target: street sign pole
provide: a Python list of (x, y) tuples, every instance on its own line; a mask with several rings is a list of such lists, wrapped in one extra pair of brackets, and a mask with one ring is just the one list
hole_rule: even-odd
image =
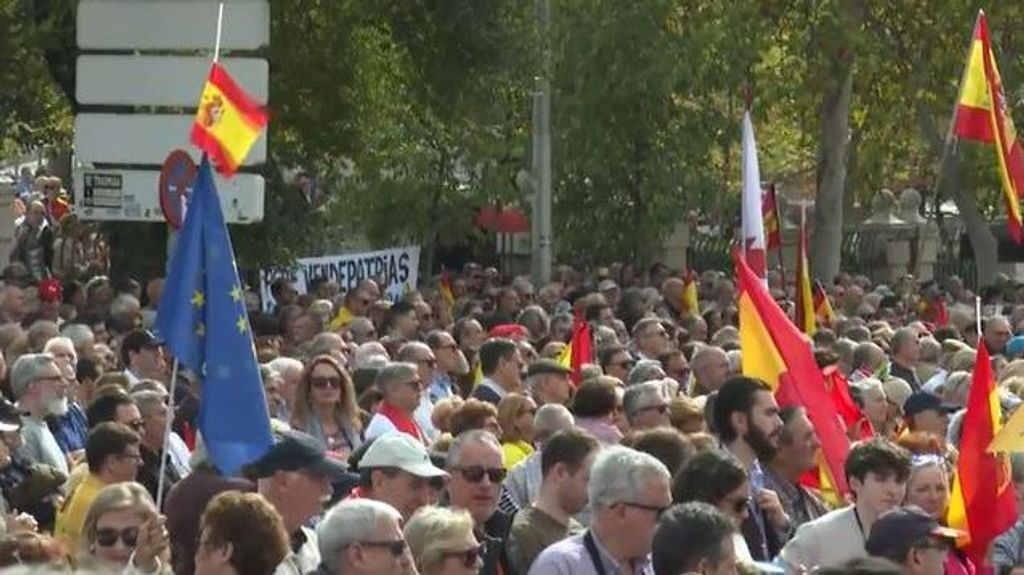
[(539, 287), (550, 283), (552, 271), (552, 250), (553, 242), (551, 218), (552, 202), (550, 102), (550, 0), (537, 0), (538, 21), (543, 45), (541, 71), (538, 78), (538, 88), (534, 95), (533, 118), (533, 134), (532, 175), (534, 184), (533, 215), (531, 228), (532, 260), (532, 273), (535, 284)]

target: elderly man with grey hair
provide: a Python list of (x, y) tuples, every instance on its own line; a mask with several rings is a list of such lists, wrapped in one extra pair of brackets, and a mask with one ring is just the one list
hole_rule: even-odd
[(78, 357), (83, 358), (92, 358), (95, 354), (94, 350), (95, 338), (93, 331), (88, 325), (80, 323), (67, 323), (61, 329), (61, 335), (71, 340), (72, 343)]
[(627, 377), (626, 386), (633, 386), (644, 382), (663, 379), (667, 376), (662, 365), (658, 360), (652, 359), (640, 359), (630, 371)]
[(711, 345), (705, 345), (698, 348), (690, 360), (692, 395), (705, 395), (718, 390), (729, 376), (731, 370), (727, 354), (722, 348)]
[(916, 370), (920, 357), (921, 350), (918, 331), (911, 327), (901, 327), (894, 332), (890, 342), (891, 361), (889, 371), (891, 375), (902, 379), (908, 383), (914, 391), (920, 391), (921, 385)]
[(62, 417), (67, 411), (67, 385), (53, 356), (49, 354), (27, 354), (18, 358), (10, 370), (10, 388), (17, 401), (17, 407), (22, 414), (21, 445), (18, 452), (31, 462), (49, 465), (67, 474), (69, 469), (68, 462), (53, 434), (48, 427), (45, 418), (51, 416)]
[(167, 423), (168, 411), (166, 394), (149, 390), (132, 392), (131, 398), (137, 406), (142, 417), (142, 429), (138, 430), (140, 437), (140, 454), (143, 462), (136, 474), (136, 481), (144, 485), (156, 501), (157, 496), (162, 456), (168, 459), (164, 470), (165, 491), (182, 479), (191, 471), (189, 464), (190, 453), (187, 446), (178, 434), (171, 430), (168, 437)]
[(438, 437), (438, 432), (434, 427), (431, 417), (434, 405), (427, 390), (434, 379), (437, 368), (437, 358), (432, 348), (425, 343), (418, 341), (411, 341), (402, 345), (395, 354), (395, 359), (400, 362), (406, 362), (416, 365), (418, 370), (418, 376), (424, 391), (420, 396), (419, 404), (414, 412), (414, 419), (423, 432), (428, 443), (432, 442)]
[(341, 502), (329, 510), (317, 527), (317, 538), (322, 562), (316, 574), (343, 575), (415, 575), (417, 571), (402, 530), (402, 514), (386, 503), (369, 499), (349, 499)]
[(630, 430), (637, 431), (670, 425), (669, 412), (669, 403), (665, 395), (664, 381), (646, 381), (626, 388), (623, 399), (623, 409), (630, 425)]
[(370, 440), (391, 431), (398, 431), (409, 435), (422, 442), (427, 443), (428, 438), (416, 420), (415, 413), (420, 404), (423, 393), (423, 384), (416, 363), (392, 362), (381, 369), (376, 375), (375, 385), (383, 397), (377, 412), (372, 417), (365, 431), (365, 440)]
[(511, 526), (512, 517), (498, 509), (502, 483), (506, 475), (504, 465), (502, 448), (497, 438), (487, 430), (470, 430), (462, 433), (454, 439), (447, 453), (446, 467), (449, 474), (448, 493), (450, 506), (459, 509), (466, 509), (473, 519), (475, 536), (484, 544), (483, 563), (480, 575), (493, 575), (514, 573), (509, 564), (506, 543)]
[(295, 404), (296, 392), (303, 376), (304, 366), (302, 362), (297, 359), (289, 357), (278, 357), (269, 362), (267, 365), (281, 376), (282, 382), (281, 389), (281, 393), (284, 399), (284, 408), (278, 413), (274, 415), (283, 421), (289, 421)]
[(306, 356), (309, 358), (314, 358), (321, 355), (327, 355), (333, 358), (341, 365), (347, 367), (348, 364), (347, 345), (340, 335), (332, 332), (323, 332), (317, 334), (310, 342), (308, 347)]
[(538, 408), (534, 416), (534, 442), (537, 447), (533, 453), (510, 470), (504, 483), (499, 508), (506, 513), (513, 514), (520, 509), (528, 507), (534, 500), (539, 492), (542, 480), (542, 468), (541, 455), (543, 447), (547, 440), (557, 432), (575, 427), (574, 415), (564, 406), (559, 404), (545, 404)]
[(563, 575), (595, 575), (617, 573), (650, 574), (652, 540), (659, 516), (671, 506), (670, 475), (666, 467), (653, 456), (620, 446), (613, 446), (605, 449), (598, 454), (588, 482), (588, 494), (592, 512), (592, 523), (587, 531), (558, 542), (544, 550), (529, 569), (529, 575), (546, 575), (552, 573)]
[(52, 355), (56, 361), (67, 386), (67, 409), (64, 414), (48, 422), (50, 428), (61, 449), (70, 459), (75, 460), (84, 455), (89, 426), (84, 407), (78, 402), (79, 390), (76, 368), (78, 363), (78, 356), (72, 341), (66, 337), (56, 337), (49, 340), (43, 348), (43, 352)]

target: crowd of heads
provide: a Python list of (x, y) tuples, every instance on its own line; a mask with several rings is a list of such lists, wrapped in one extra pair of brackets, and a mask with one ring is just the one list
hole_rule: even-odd
[[(827, 287), (833, 313), (821, 316), (808, 344), (827, 383), (845, 388), (857, 417), (843, 422), (849, 449), (842, 472), (849, 494), (836, 493), (821, 473), (821, 445), (809, 406), (779, 404), (773, 383), (744, 375), (736, 286), (727, 274), (707, 270), (697, 278), (698, 307), (684, 305), (685, 279), (660, 265), (642, 273), (628, 265), (580, 272), (563, 265), (543, 287), (475, 264), (391, 299), (377, 281), (364, 278), (347, 289), (328, 279), (313, 280), (302, 295), (285, 279), (270, 283), (271, 302), (246, 297), (267, 408), (275, 439), (267, 454), (228, 477), (206, 453), (201, 436), (202, 377), (172, 367), (173, 359), (152, 327), (164, 281), (117, 281), (101, 276), (55, 282), (34, 276), (35, 255), (13, 258), (0, 290), (0, 381), (7, 400), (0, 404), (0, 501), (3, 513), (0, 566), (39, 563), (83, 570), (110, 568), (194, 574), (345, 573), (458, 575), (592, 573), (594, 565), (630, 565), (638, 572), (668, 575), (765, 570), (871, 570), (931, 575), (956, 565), (968, 571), (978, 566), (950, 549), (957, 533), (945, 528), (965, 408), (980, 346), (987, 346), (1004, 419), (1021, 403), (1024, 379), (1024, 292), (1009, 281), (985, 291), (979, 330), (972, 293), (954, 277), (945, 286), (908, 279), (890, 287), (844, 274)], [(995, 547), (995, 566), (1012, 570), (1020, 556), (1023, 521)], [(766, 281), (772, 297), (792, 317), (793, 289), (772, 272)], [(46, 226), (25, 215), (31, 231)]]

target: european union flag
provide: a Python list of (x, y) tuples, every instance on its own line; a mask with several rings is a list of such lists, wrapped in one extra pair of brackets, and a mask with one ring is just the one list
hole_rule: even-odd
[(208, 159), (204, 155), (189, 203), (183, 227), (178, 236), (159, 307), (155, 327), (175, 357), (201, 378), (199, 428), (211, 459), (223, 473), (229, 475), (263, 455), (272, 443), (269, 417), (242, 291), (229, 237)]

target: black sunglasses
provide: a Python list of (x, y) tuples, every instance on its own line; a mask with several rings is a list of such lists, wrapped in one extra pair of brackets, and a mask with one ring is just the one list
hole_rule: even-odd
[(492, 484), (497, 484), (502, 483), (506, 476), (506, 470), (503, 468), (485, 468), (482, 466), (477, 465), (475, 466), (464, 467), (453, 469), (459, 472), (462, 477), (467, 481), (471, 483), (480, 483), (486, 475)]
[(462, 564), (468, 569), (474, 568), (482, 559), (485, 554), (486, 548), (486, 544), (481, 544), (476, 547), (462, 551), (446, 551), (442, 552), (442, 559), (455, 558), (461, 559)]
[(320, 389), (333, 388), (340, 389), (342, 384), (341, 378), (337, 377), (314, 377), (310, 380), (312, 387)]
[(139, 534), (139, 527), (130, 527), (123, 530), (119, 530), (112, 528), (102, 528), (97, 530), (95, 538), (97, 544), (103, 547), (110, 547), (116, 544), (119, 538), (127, 547), (136, 547)]
[(656, 518), (660, 518), (663, 513), (668, 510), (669, 506), (656, 506), (635, 502), (624, 501), (620, 503), (625, 506), (652, 512), (654, 513)]
[(397, 539), (399, 540), (387, 541), (368, 541), (360, 542), (359, 545), (370, 547), (386, 549), (390, 554), (396, 558), (402, 556), (407, 548), (407, 542), (403, 539)]

